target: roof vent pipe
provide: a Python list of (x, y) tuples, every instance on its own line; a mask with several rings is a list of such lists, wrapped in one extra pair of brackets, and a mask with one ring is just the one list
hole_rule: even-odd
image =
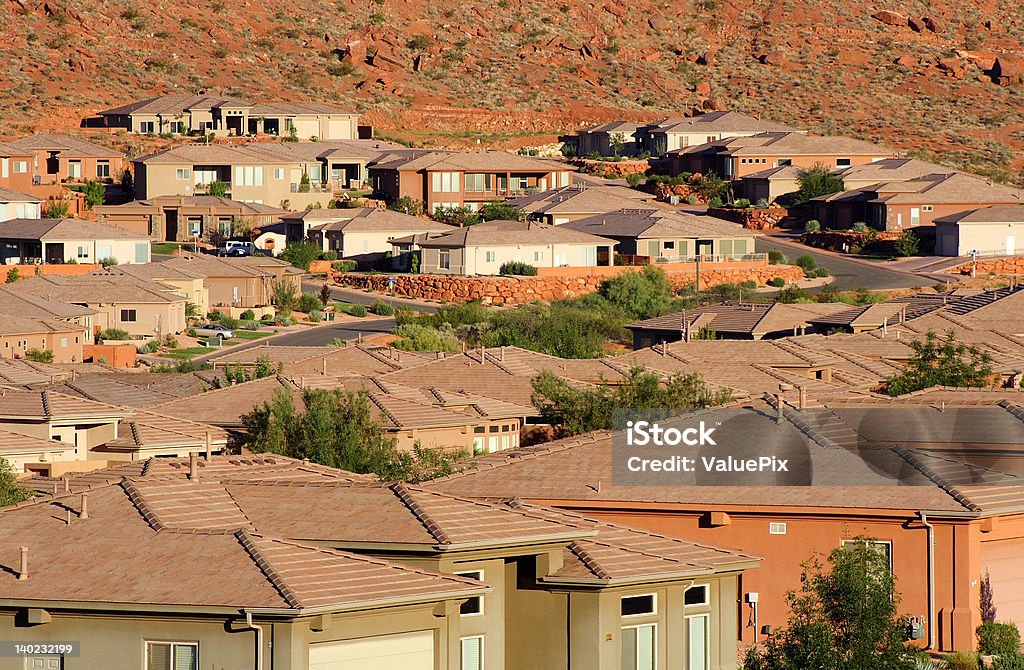
[(777, 393), (775, 396), (777, 413), (776, 414), (776, 425), (782, 425), (784, 418), (784, 409), (782, 395)]
[(22, 581), (29, 579), (28, 566), (28, 555), (29, 549), (23, 545), (20, 549), (20, 567), (17, 580)]
[(197, 453), (193, 451), (189, 455), (189, 479), (194, 481), (198, 479), (198, 462)]
[(80, 509), (79, 518), (84, 520), (89, 518), (88, 507), (88, 493), (83, 493), (81, 497), (81, 504)]

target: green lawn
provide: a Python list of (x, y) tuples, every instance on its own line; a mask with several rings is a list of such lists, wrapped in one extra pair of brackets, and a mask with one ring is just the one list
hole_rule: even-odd
[(160, 354), (162, 356), (179, 360), (190, 360), (197, 356), (215, 351), (217, 349), (206, 347), (192, 347), (173, 349), (165, 351)]
[(172, 255), (183, 245), (175, 243), (157, 243), (151, 245), (151, 254)]
[(225, 344), (233, 344), (239, 341), (246, 341), (257, 340), (275, 333), (268, 331), (252, 331), (239, 329), (234, 331), (234, 337), (225, 341)]

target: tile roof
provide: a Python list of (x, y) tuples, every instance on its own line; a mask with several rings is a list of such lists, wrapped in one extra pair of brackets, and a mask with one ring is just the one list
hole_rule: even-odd
[(125, 229), (96, 222), (77, 219), (12, 219), (0, 222), (0, 238), (7, 239), (57, 241), (128, 239), (148, 242), (150, 237)]
[(437, 222), (421, 217), (416, 217), (384, 208), (353, 208), (351, 209), (316, 209), (289, 214), (282, 217), (285, 222), (298, 220), (308, 223), (319, 223), (316, 228), (322, 230), (349, 232), (370, 231), (378, 232), (393, 231), (402, 233), (409, 232), (453, 232), (457, 227)]
[(740, 225), (710, 216), (684, 212), (646, 209), (640, 208), (629, 208), (597, 215), (562, 224), (560, 228), (569, 228), (596, 235), (619, 238), (634, 238), (638, 239), (655, 238), (753, 237), (759, 234)]
[(16, 391), (6, 390), (0, 392), (0, 417), (45, 420), (101, 417), (106, 418), (127, 417), (131, 411), (111, 405), (48, 390), (30, 391)]
[(509, 204), (533, 215), (553, 214), (598, 214), (636, 207), (642, 202), (649, 203), (652, 210), (660, 207), (653, 195), (633, 189), (616, 186), (596, 186), (570, 185), (529, 195), (510, 201)]
[(642, 122), (624, 121), (614, 121), (581, 129), (577, 131), (577, 134), (611, 133), (618, 132), (631, 134), (644, 125)]
[(479, 171), (548, 173), (554, 171), (571, 169), (564, 164), (523, 156), (515, 153), (500, 151), (460, 152), (437, 151), (411, 151), (398, 154), (383, 157), (380, 162), (369, 165), (368, 168), (392, 169), (404, 171), (441, 171), (445, 170), (458, 171)]
[(30, 387), (58, 382), (73, 377), (73, 371), (64, 366), (32, 362), (24, 359), (0, 359), (0, 384), (24, 387)]
[[(612, 478), (611, 433), (592, 433), (541, 445), (477, 457), (475, 465), (458, 474), (424, 484), (432, 490), (488, 499), (523, 497), (530, 500), (650, 502), (696, 505), (736, 505), (865, 508), (900, 511), (922, 509), (949, 512), (978, 511), (988, 512), (1024, 508), (1024, 476), (1014, 474), (1009, 487), (993, 491), (993, 481), (972, 490), (970, 484), (979, 480), (937, 480), (932, 471), (918, 460), (907, 457), (908, 451), (892, 439), (885, 442), (897, 448), (878, 448), (865, 451), (877, 435), (862, 435), (859, 431), (871, 426), (891, 427), (892, 423), (864, 421), (852, 427), (836, 412), (826, 422), (821, 415), (831, 410), (801, 411), (786, 410), (784, 425), (775, 425), (772, 409), (758, 410), (758, 402), (745, 407), (728, 407), (697, 413), (705, 421), (722, 421), (724, 426), (742, 427), (744, 439), (756, 444), (761, 453), (783, 454), (783, 447), (792, 449), (809, 440), (808, 454), (813, 467), (814, 486), (730, 486), (731, 478), (698, 486), (690, 477), (680, 475), (678, 486), (617, 486)], [(1003, 417), (1010, 414), (1002, 407), (977, 408), (991, 417)], [(900, 485), (868, 463), (872, 461), (901, 476)], [(960, 452), (959, 472), (970, 471), (983, 466), (962, 460), (965, 452)], [(942, 413), (932, 408), (915, 409), (930, 418)], [(857, 449), (849, 449), (849, 430), (855, 433)], [(997, 478), (998, 485), (1006, 484), (1005, 478)], [(981, 497), (976, 500), (969, 498), (973, 492)], [(726, 423), (741, 419), (739, 424)]]
[(42, 199), (38, 197), (20, 192), (4, 187), (0, 186), (0, 202), (32, 202), (41, 203)]
[[(383, 604), (438, 600), (483, 593), (490, 590), (474, 580), (399, 565), (385, 561), (254, 533), (244, 527), (229, 533), (210, 526), (208, 521), (232, 513), (232, 503), (223, 493), (217, 498), (214, 486), (190, 482), (173, 492), (147, 482), (142, 492), (134, 481), (105, 485), (89, 490), (89, 518), (80, 518), (81, 498), (77, 495), (38, 498), (0, 511), (0, 555), (17, 557), (20, 546), (29, 547), (29, 580), (18, 580), (17, 564), (0, 571), (0, 582), (6, 599), (21, 602), (58, 600), (91, 604), (132, 604), (138, 606), (183, 606), (221, 609), (264, 608), (295, 611), (317, 608), (335, 610), (371, 608)], [(157, 506), (174, 525), (152, 527), (150, 503)], [(124, 575), (144, 570), (145, 579), (124, 579)], [(81, 556), (102, 555), (103, 561), (82, 561)], [(234, 515), (244, 521), (234, 506)]]
[(7, 143), (12, 146), (21, 149), (36, 151), (40, 150), (59, 151), (65, 157), (123, 158), (124, 154), (100, 145), (67, 135), (59, 134), (37, 134), (32, 136), (18, 139)]
[(293, 383), (278, 374), (264, 378), (232, 385), (203, 393), (149, 406), (151, 410), (171, 416), (191, 419), (214, 425), (236, 427), (241, 425), (241, 418), (257, 406), (271, 399), (277, 391), (283, 391), (290, 394), (297, 405), (301, 403), (301, 390)]
[(732, 156), (793, 155), (826, 155), (845, 154), (877, 157), (891, 155), (892, 151), (881, 146), (842, 136), (824, 136), (810, 135), (799, 132), (765, 132), (754, 135), (737, 137), (728, 137), (721, 140), (683, 148), (669, 152), (670, 155), (707, 154)]
[(186, 299), (176, 294), (166, 285), (129, 276), (113, 276), (101, 272), (93, 274), (73, 276), (45, 275), (30, 277), (19, 281), (17, 287), (18, 291), (52, 300), (77, 304), (104, 303), (184, 303)]
[(46, 318), (69, 319), (96, 314), (95, 310), (79, 305), (47, 299), (20, 291), (20, 284), (18, 289), (10, 286), (0, 286), (0, 313), (9, 314), (15, 314), (28, 317)]
[(106, 375), (90, 375), (67, 381), (53, 388), (60, 392), (108, 404), (140, 408), (173, 400), (179, 396), (149, 388), (128, 384)]
[(0, 429), (0, 454), (31, 453), (46, 452), (46, 453), (63, 451), (75, 449), (75, 445), (54, 440), (31, 436)]
[(174, 207), (192, 212), (199, 210), (225, 215), (229, 214), (237, 216), (267, 216), (283, 214), (287, 211), (278, 207), (256, 203), (250, 203), (233, 200), (229, 198), (205, 195), (184, 196), (180, 195), (167, 195), (115, 205), (98, 206), (93, 209), (100, 215), (104, 215), (135, 212), (158, 213), (161, 208)]
[(115, 115), (146, 114), (162, 115), (173, 114), (182, 114), (192, 109), (206, 110), (221, 106), (244, 107), (251, 107), (250, 103), (235, 99), (201, 93), (195, 94), (165, 95), (136, 101), (114, 108), (98, 112), (100, 116)]
[(154, 164), (232, 164), (286, 164), (319, 162), (327, 158), (352, 158), (369, 161), (379, 157), (394, 145), (374, 140), (325, 140), (316, 142), (281, 143), (259, 142), (235, 145), (203, 144), (183, 144), (135, 159), (133, 163)]
[(847, 306), (835, 303), (788, 304), (778, 303), (735, 303), (729, 302), (655, 317), (627, 325), (630, 330), (659, 330), (680, 333), (684, 320), (691, 325), (700, 317), (702, 326), (706, 325), (720, 333), (737, 333), (760, 337), (767, 334), (785, 332), (792, 333), (798, 328), (819, 317), (847, 310)]
[(714, 112), (709, 112), (691, 117), (671, 118), (648, 124), (647, 128), (667, 133), (740, 132), (748, 133), (771, 132), (800, 132), (793, 128), (783, 124), (757, 118), (738, 112), (729, 110)]
[(358, 344), (342, 347), (260, 345), (214, 357), (210, 362), (217, 367), (237, 363), (244, 366), (254, 364), (263, 357), (274, 364), (281, 364), (284, 372), (290, 375), (317, 374), (340, 375), (352, 374), (365, 375), (375, 375), (416, 366), (434, 359), (435, 355), (415, 352), (407, 352), (384, 346)]
[(1020, 205), (997, 205), (969, 210), (946, 216), (935, 218), (934, 223), (974, 224), (979, 223), (1024, 223), (1024, 204)]
[(211, 425), (143, 410), (137, 410), (119, 424), (119, 438), (104, 443), (103, 450), (133, 450), (166, 447), (197, 447), (204, 448), (208, 444), (214, 449), (220, 450), (228, 443), (228, 433), (222, 429)]
[(916, 179), (927, 175), (945, 172), (954, 172), (954, 170), (932, 163), (918, 159), (910, 158), (889, 158), (862, 165), (851, 166), (836, 172), (836, 175), (845, 181), (860, 181), (883, 182)]

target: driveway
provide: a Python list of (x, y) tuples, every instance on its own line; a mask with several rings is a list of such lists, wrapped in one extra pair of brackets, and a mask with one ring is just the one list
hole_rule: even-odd
[(358, 321), (349, 321), (325, 325), (308, 327), (304, 330), (293, 332), (273, 338), (269, 343), (275, 346), (325, 346), (330, 344), (332, 340), (337, 339), (350, 341), (375, 335), (391, 333), (396, 326), (396, 322), (393, 318), (381, 319), (374, 318)]
[(839, 290), (855, 290), (861, 288), (873, 290), (928, 287), (937, 283), (939, 278), (914, 274), (910, 272), (888, 269), (884, 263), (864, 260), (855, 260), (830, 252), (826, 252), (775, 236), (756, 237), (755, 250), (763, 253), (773, 248), (778, 249), (791, 259), (806, 254), (814, 258), (817, 264), (828, 269), (834, 278), (832, 285)]
[[(396, 307), (405, 306), (415, 311), (426, 313), (435, 313), (439, 310), (437, 305), (426, 303), (422, 301), (397, 297), (386, 296), (376, 293), (368, 293), (364, 291), (340, 287), (332, 285), (331, 290), (332, 299), (337, 301), (368, 306), (379, 300), (386, 301)], [(319, 294), (323, 284), (323, 280), (305, 279), (302, 288), (303, 292)]]

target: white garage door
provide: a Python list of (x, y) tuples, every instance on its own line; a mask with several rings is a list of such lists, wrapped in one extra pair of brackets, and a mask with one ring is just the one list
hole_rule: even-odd
[(416, 632), (373, 637), (354, 640), (311, 644), (309, 648), (309, 670), (434, 670), (434, 636), (432, 631), (418, 631)]
[(1011, 621), (1024, 629), (1024, 572), (1021, 568), (1024, 557), (1024, 538), (1011, 539), (983, 542), (981, 546), (981, 565), (982, 575), (988, 570), (991, 580), (994, 604), (997, 608), (997, 621)]

